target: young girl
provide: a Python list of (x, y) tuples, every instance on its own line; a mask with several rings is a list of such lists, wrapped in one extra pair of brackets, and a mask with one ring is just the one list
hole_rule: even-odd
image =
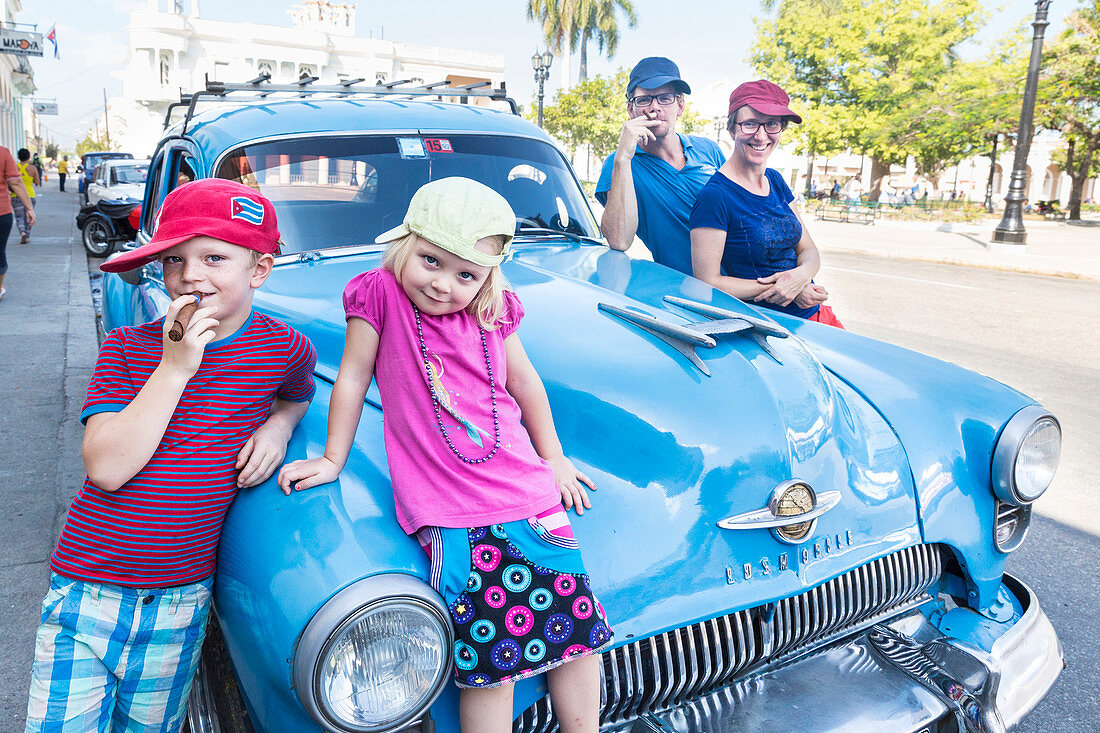
[(598, 728), (599, 652), (611, 642), (612, 632), (592, 591), (565, 511), (591, 508), (585, 487), (596, 488), (562, 453), (544, 387), (515, 333), (524, 311), (516, 295), (508, 290), (499, 265), (508, 258), (516, 217), (503, 197), (480, 183), (464, 178), (446, 178), (426, 184), (414, 194), (403, 224), (377, 238), (390, 243), (380, 268), (356, 276), (344, 291), (347, 330), (344, 354), (331, 397), (327, 444), (323, 457), (289, 463), (280, 473), (279, 484), (287, 494), (335, 480), (346, 463), (371, 377), (377, 378), (383, 405), (383, 429), (399, 524), (410, 535), (414, 534), (431, 558), (431, 582), (448, 603), (456, 631), (454, 659), (463, 731), (511, 731), (513, 682), (544, 671), (561, 730), (594, 733)]

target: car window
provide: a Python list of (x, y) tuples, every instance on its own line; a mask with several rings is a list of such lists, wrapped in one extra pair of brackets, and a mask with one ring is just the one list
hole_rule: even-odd
[(427, 181), (459, 175), (479, 180), (505, 196), (517, 215), (517, 228), (545, 228), (598, 238), (599, 232), (583, 194), (561, 154), (552, 145), (536, 140), (483, 135), (384, 135), (305, 138), (258, 143), (234, 150), (219, 164), (216, 176), (238, 181), (258, 190), (274, 203), (284, 244), (283, 254), (319, 248), (368, 244), (378, 235), (401, 223), (412, 194)]
[(141, 184), (146, 181), (147, 173), (147, 166), (128, 165), (126, 166), (113, 166), (112, 171), (114, 182), (121, 184)]

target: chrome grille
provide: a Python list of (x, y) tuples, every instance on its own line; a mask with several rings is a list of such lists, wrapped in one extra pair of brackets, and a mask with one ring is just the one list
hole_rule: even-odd
[[(928, 600), (927, 590), (941, 578), (944, 550), (938, 545), (922, 545), (903, 550), (870, 562), (802, 594), (635, 641), (603, 654), (601, 726), (618, 725), (643, 713), (663, 711), (730, 683), (754, 667), (792, 657)], [(513, 724), (514, 733), (550, 733), (558, 728), (547, 696), (527, 709)]]

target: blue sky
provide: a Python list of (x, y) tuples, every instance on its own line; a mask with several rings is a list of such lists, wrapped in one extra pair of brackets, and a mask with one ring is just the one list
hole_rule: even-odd
[[(70, 150), (101, 109), (104, 88), (109, 96), (119, 96), (122, 86), (117, 74), (123, 68), (127, 46), (126, 27), (131, 9), (147, 6), (147, 0), (24, 0), (24, 10), (15, 17), (18, 22), (37, 24), (43, 34), (56, 23), (61, 58), (32, 59), (39, 99), (57, 99), (61, 115), (41, 118), (57, 142)], [(614, 60), (600, 59), (594, 46), (589, 48), (589, 74), (607, 73), (649, 55), (669, 56), (679, 64), (683, 76), (697, 91), (718, 80), (743, 81), (753, 76), (746, 57), (754, 35), (753, 17), (762, 14), (758, 0), (696, 0), (683, 6), (655, 0), (632, 0), (639, 21), (636, 29), (624, 29), (618, 52)], [(422, 0), (410, 3), (357, 3), (357, 35), (422, 44), (471, 48), (504, 54), (509, 92), (522, 104), (530, 103), (535, 89), (529, 56), (542, 45), (536, 25), (525, 20), (526, 0), (483, 0), (476, 4)], [(288, 10), (300, 0), (200, 0), (203, 18), (290, 26)], [(991, 20), (981, 39), (990, 40), (1034, 15), (1035, 4), (1026, 0), (1006, 0), (998, 5), (987, 1)], [(1077, 3), (1051, 3), (1047, 40), (1063, 26), (1062, 19)], [(547, 92), (549, 98), (560, 83), (560, 61), (555, 59)], [(571, 68), (575, 79), (578, 64), (575, 57)]]

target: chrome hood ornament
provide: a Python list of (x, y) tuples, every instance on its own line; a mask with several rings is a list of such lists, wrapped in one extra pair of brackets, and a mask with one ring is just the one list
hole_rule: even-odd
[(678, 324), (665, 321), (645, 314), (600, 302), (598, 308), (635, 325), (667, 343), (681, 353), (704, 374), (711, 376), (710, 371), (695, 352), (696, 347), (713, 348), (718, 344), (714, 336), (739, 333), (755, 342), (760, 348), (777, 362), (782, 363), (778, 354), (766, 339), (767, 335), (786, 339), (791, 333), (777, 324), (744, 314), (673, 296), (664, 296), (664, 301), (689, 311), (705, 316), (707, 320)]

